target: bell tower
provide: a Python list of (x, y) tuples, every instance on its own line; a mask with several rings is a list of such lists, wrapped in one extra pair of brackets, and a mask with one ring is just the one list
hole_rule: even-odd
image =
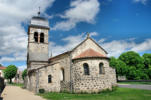
[[(48, 50), (48, 41), (49, 31), (50, 27), (49, 29), (49, 24), (48, 20), (42, 17), (40, 17), (40, 12), (38, 12), (38, 16), (36, 16), (32, 17), (32, 18), (28, 27), (28, 44), (27, 61), (28, 69), (34, 69), (38, 68), (38, 65), (40, 66), (44, 65), (48, 63), (48, 55), (49, 57)], [(34, 65), (36, 64), (37, 66), (33, 66), (34, 63)]]

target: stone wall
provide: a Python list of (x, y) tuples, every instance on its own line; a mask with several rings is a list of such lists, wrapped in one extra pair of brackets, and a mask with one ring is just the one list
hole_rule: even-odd
[(26, 79), (26, 88), (31, 91), (36, 92), (38, 91), (38, 86), (37, 88), (38, 83), (38, 79), (39, 80), (37, 76), (38, 74), (37, 75), (38, 71), (37, 73), (38, 70), (35, 70), (43, 66), (49, 65), (48, 64), (48, 62), (32, 62), (28, 63), (27, 67), (28, 75)]
[(43, 62), (37, 61), (39, 62), (32, 62), (28, 63), (27, 68), (28, 72), (30, 70), (37, 69), (43, 66), (47, 66), (48, 64), (48, 60), (47, 62)]
[[(27, 86), (29, 89), (30, 90), (34, 92), (34, 91), (38, 92), (40, 88), (41, 89), (45, 89), (47, 91), (52, 92), (69, 91), (70, 87), (69, 88), (70, 84), (70, 59), (69, 55), (64, 55), (60, 57), (58, 57), (58, 58), (47, 65), (45, 64), (47, 63), (33, 62), (31, 64), (31, 68), (34, 69), (38, 69), (33, 72), (30, 73), (32, 74), (28, 76), (29, 78), (28, 86)], [(52, 82), (50, 83), (48, 83), (48, 75), (51, 75), (52, 77)], [(62, 76), (61, 70), (64, 69), (64, 80), (61, 80), (61, 74)], [(28, 69), (30, 69), (29, 67)]]
[(91, 48), (96, 51), (100, 53), (105, 56), (107, 56), (106, 52), (101, 48), (94, 42), (89, 38), (87, 39), (83, 42), (83, 43), (73, 50), (72, 55), (72, 59), (80, 54), (90, 48)]
[[(55, 65), (50, 65), (41, 69), (40, 68), (38, 74), (39, 72), (39, 89), (45, 89), (45, 91), (54, 92), (59, 92), (60, 90), (59, 75), (57, 71), (58, 70), (57, 66), (58, 68), (58, 64), (53, 64)], [(50, 83), (48, 83), (48, 75), (51, 75), (52, 76), (52, 80), (51, 78), (52, 82)]]
[(71, 86), (70, 82), (62, 81), (60, 83), (60, 91), (65, 92), (67, 91), (70, 92), (70, 86)]
[(34, 92), (38, 91), (36, 89), (36, 74), (37, 73), (33, 72), (29, 74), (27, 78), (29, 79), (27, 79), (28, 81), (26, 88), (31, 91)]
[[(48, 61), (48, 55), (49, 57), (48, 50), (48, 31), (49, 31), (48, 29), (40, 28), (36, 28), (30, 27), (29, 29), (28, 44), (28, 60), (31, 61)], [(40, 34), (40, 33), (44, 33), (44, 43), (39, 43), (35, 42), (34, 37), (34, 32), (38, 32), (39, 36)], [(39, 38), (41, 37), (37, 37)]]
[[(116, 77), (115, 70), (110, 67), (109, 68), (109, 63), (107, 59), (93, 58), (86, 58), (88, 59), (83, 59), (77, 60), (73, 62), (72, 71), (73, 87), (74, 92), (86, 92), (90, 93), (94, 92), (98, 92), (100, 91), (108, 88), (111, 89), (113, 85), (116, 85)], [(89, 66), (90, 75), (84, 75), (84, 71), (83, 66), (84, 63), (87, 63)], [(99, 74), (99, 63), (103, 63), (104, 65), (104, 69), (105, 73), (103, 74)]]

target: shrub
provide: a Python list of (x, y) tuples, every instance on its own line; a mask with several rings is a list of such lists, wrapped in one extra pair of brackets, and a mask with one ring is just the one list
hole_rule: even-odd
[(27, 75), (27, 69), (25, 69), (22, 74), (22, 78), (24, 81), (24, 79)]
[(43, 89), (39, 89), (39, 93), (45, 93), (45, 90)]

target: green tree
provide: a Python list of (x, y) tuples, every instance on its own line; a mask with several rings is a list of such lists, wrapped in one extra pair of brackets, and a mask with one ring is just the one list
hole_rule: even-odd
[(149, 68), (150, 65), (151, 67), (151, 54), (149, 54), (145, 53), (143, 56), (145, 67)]
[(115, 58), (116, 57), (111, 57), (110, 60), (110, 66), (116, 69), (116, 72), (117, 76), (122, 76), (127, 74), (128, 70), (128, 68), (127, 68), (125, 63), (124, 62), (120, 60)]
[(151, 54), (149, 54), (145, 53), (143, 56), (145, 67), (146, 71), (145, 71), (148, 75), (151, 80)]
[(137, 80), (144, 79), (149, 79), (148, 74), (148, 70), (146, 70), (146, 68), (144, 64), (145, 60), (143, 57), (142, 57), (137, 53), (133, 51), (129, 51), (127, 52), (126, 52), (120, 55), (119, 58), (121, 60), (125, 63), (128, 69), (128, 74), (127, 72), (126, 76), (128, 79), (132, 79), (133, 81), (133, 79)]
[(23, 81), (24, 79), (27, 75), (27, 69), (25, 69), (22, 74), (22, 75)]
[(127, 66), (132, 66), (140, 69), (144, 68), (144, 61), (142, 57), (137, 53), (133, 51), (127, 51), (129, 52), (122, 53), (119, 57), (119, 59), (123, 61), (123, 63), (124, 61)]
[(11, 84), (12, 82), (12, 78), (14, 78), (17, 72), (17, 67), (14, 65), (9, 65), (4, 71), (4, 77), (5, 79), (9, 79), (10, 81)]

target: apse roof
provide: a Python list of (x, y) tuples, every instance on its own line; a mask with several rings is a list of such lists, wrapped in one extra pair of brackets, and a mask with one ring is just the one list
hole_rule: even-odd
[(107, 57), (102, 54), (90, 48), (86, 50), (74, 58), (73, 59), (83, 58), (96, 57)]

